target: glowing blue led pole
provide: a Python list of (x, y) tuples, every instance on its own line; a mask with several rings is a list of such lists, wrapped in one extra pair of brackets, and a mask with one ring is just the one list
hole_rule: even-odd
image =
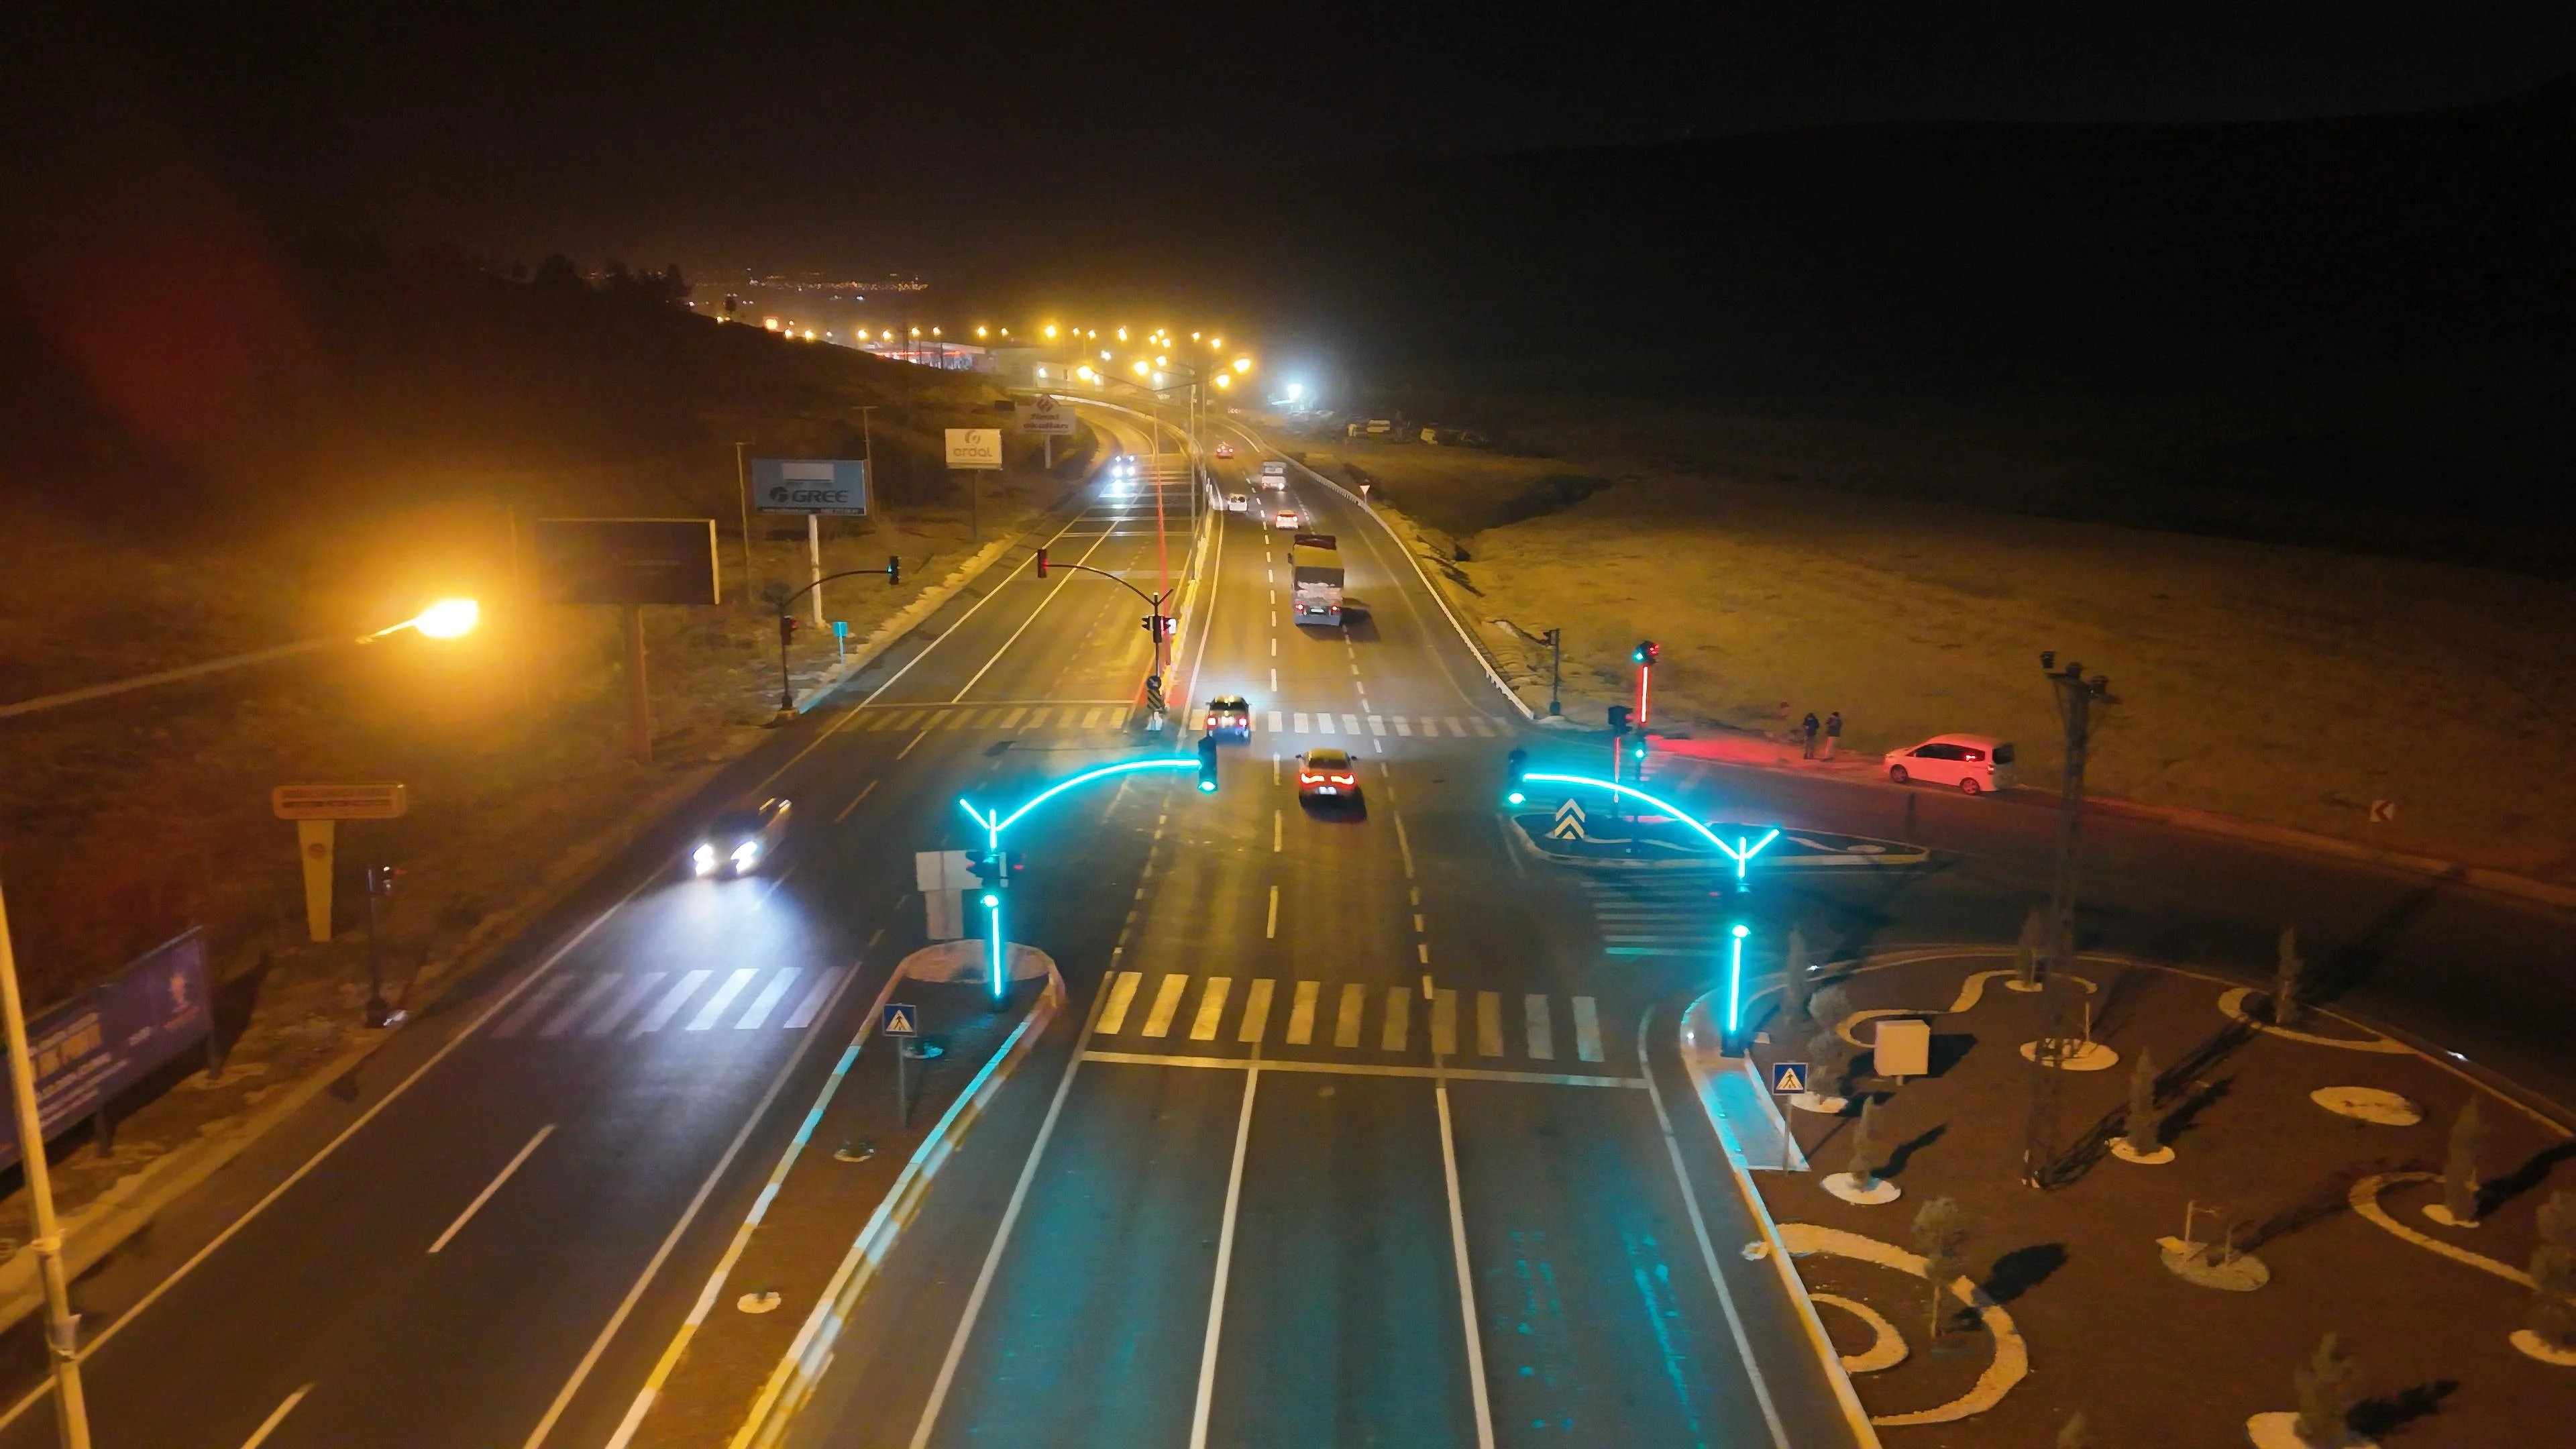
[(1595, 777), (1553, 773), (1530, 772), (1524, 778), (1529, 781), (1541, 781), (1590, 786), (1607, 790), (1619, 796), (1631, 796), (1672, 816), (1697, 833), (1719, 852), (1736, 862), (1738, 880), (1744, 880), (1750, 860), (1780, 836), (1780, 831), (1775, 827), (1749, 845), (1742, 836), (1734, 846), (1719, 837), (1680, 806), (1663, 800), (1635, 787)]
[(1061, 782), (1036, 795), (1006, 817), (997, 810), (981, 811), (961, 796), (959, 806), (987, 832), (989, 858), (996, 868), (995, 883), (984, 892), (982, 902), (989, 914), (990, 938), (989, 987), (994, 1002), (999, 1005), (1007, 995), (1008, 981), (1001, 888), (1007, 882), (1007, 870), (1003, 868), (1000, 846), (1002, 832), (1038, 805), (1074, 787), (1100, 779), (1143, 770), (1199, 768), (1195, 759), (1165, 757), (1125, 762), (1089, 771)]
[(1740, 1050), (1742, 995), (1741, 987), (1744, 944), (1750, 932), (1746, 925), (1739, 923), (1731, 927), (1731, 950), (1725, 1028), (1725, 1050), (1732, 1053)]

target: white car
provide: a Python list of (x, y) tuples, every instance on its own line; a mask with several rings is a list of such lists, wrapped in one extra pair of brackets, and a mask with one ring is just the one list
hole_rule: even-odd
[(1229, 512), (1247, 513), (1249, 509), (1249, 500), (1246, 494), (1239, 492), (1234, 492), (1226, 495), (1226, 506)]
[(1292, 531), (1301, 527), (1301, 519), (1299, 514), (1292, 510), (1279, 510), (1274, 515), (1274, 526), (1279, 529)]
[(2012, 788), (2017, 782), (2014, 744), (1989, 737), (1964, 734), (1944, 734), (1910, 747), (1889, 752), (1882, 758), (1890, 780), (1900, 785), (1915, 781), (1954, 787), (1969, 795)]

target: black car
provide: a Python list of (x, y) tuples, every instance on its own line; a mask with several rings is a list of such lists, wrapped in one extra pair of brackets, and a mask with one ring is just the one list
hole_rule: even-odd
[(699, 877), (722, 875), (747, 875), (758, 869), (784, 837), (791, 806), (785, 798), (770, 798), (751, 808), (728, 811), (718, 815), (696, 841), (689, 856), (692, 874)]
[(1206, 732), (1217, 739), (1248, 743), (1252, 727), (1252, 718), (1248, 703), (1242, 696), (1222, 695), (1208, 701), (1204, 716)]

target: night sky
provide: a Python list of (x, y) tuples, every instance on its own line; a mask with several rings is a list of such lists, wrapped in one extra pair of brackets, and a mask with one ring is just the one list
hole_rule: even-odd
[(2576, 69), (2576, 9), (2558, 0), (2453, 6), (2298, 0), (2058, 4), (1832, 3), (1511, 9), (1478, 5), (1197, 7), (825, 6), (88, 6), (13, 43), (12, 126), (20, 220), (81, 230), (137, 197), (103, 197), (100, 179), (181, 205), (227, 205), (270, 232), (324, 227), (410, 245), (451, 240), (488, 255), (531, 259), (547, 250), (693, 269), (938, 270), (963, 238), (988, 251), (1053, 246), (1048, 201), (1068, 194), (1151, 210), (1173, 167), (1254, 189), (1267, 177), (1365, 162), (1894, 120), (2266, 120), (2433, 107), (2502, 97)]

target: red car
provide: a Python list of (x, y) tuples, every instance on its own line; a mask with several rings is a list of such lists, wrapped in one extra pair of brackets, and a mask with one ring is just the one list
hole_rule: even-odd
[(1298, 792), (1301, 798), (1357, 799), (1361, 792), (1350, 756), (1345, 751), (1335, 748), (1320, 748), (1308, 752), (1301, 758), (1298, 774)]
[(1212, 450), (1214, 457), (1220, 459), (1232, 459), (1236, 454), (1230, 444), (1218, 443)]

